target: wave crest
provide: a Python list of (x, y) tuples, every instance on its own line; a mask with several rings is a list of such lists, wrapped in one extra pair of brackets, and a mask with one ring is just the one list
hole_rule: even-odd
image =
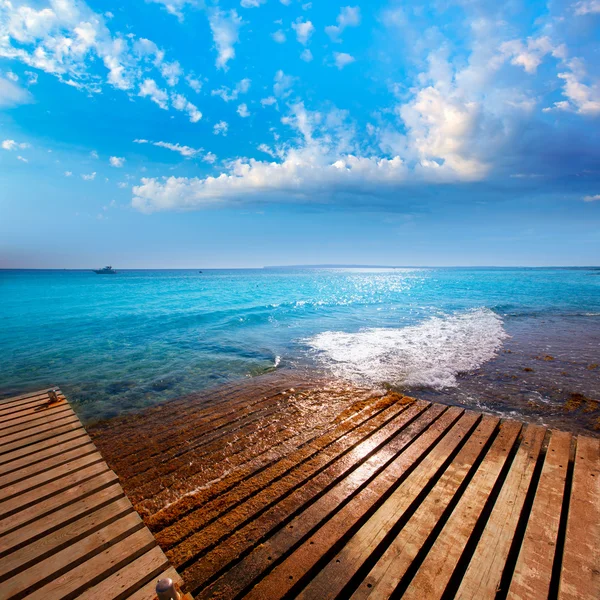
[(378, 385), (385, 383), (401, 387), (427, 387), (438, 389), (457, 386), (457, 374), (474, 370), (495, 356), (507, 336), (500, 317), (490, 309), (483, 308), (441, 318), (433, 317), (418, 325), (398, 329), (376, 328), (367, 329), (356, 333), (324, 332), (307, 340), (308, 345), (317, 352), (317, 360), (339, 377), (357, 382)]

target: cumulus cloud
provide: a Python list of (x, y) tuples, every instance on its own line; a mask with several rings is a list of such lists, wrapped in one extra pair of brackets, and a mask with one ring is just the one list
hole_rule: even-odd
[(213, 133), (216, 135), (221, 135), (226, 136), (228, 131), (228, 123), (222, 120), (220, 121), (214, 125), (213, 129)]
[(355, 58), (347, 53), (334, 52), (334, 62), (336, 67), (340, 70), (349, 64), (355, 62)]
[(177, 110), (186, 112), (188, 114), (190, 122), (195, 123), (199, 121), (202, 117), (202, 114), (194, 104), (189, 101), (186, 97), (180, 94), (172, 94), (172, 106)]
[[(25, 2), (16, 4), (8, 0), (1, 0), (0, 5), (1, 30), (0, 41), (0, 57), (19, 61), (26, 65), (53, 75), (65, 84), (88, 93), (100, 93), (106, 84), (130, 94), (136, 89), (146, 90), (141, 95), (149, 98), (163, 108), (167, 103), (160, 85), (156, 83), (157, 77), (161, 77), (169, 88), (175, 86), (184, 74), (179, 62), (166, 60), (164, 51), (149, 39), (136, 37), (133, 33), (124, 34), (111, 32), (107, 24), (107, 16), (95, 12), (81, 0), (50, 0), (48, 7), (40, 7), (36, 4)], [(28, 86), (37, 83), (38, 75), (32, 71), (26, 71)], [(164, 6), (183, 6), (186, 2), (175, 0), (171, 3), (161, 2)], [(22, 90), (17, 103), (27, 102), (28, 97)], [(149, 82), (153, 82), (154, 90), (149, 89)], [(2, 98), (2, 86), (0, 82), (0, 98)], [(150, 71), (157, 73), (149, 76)]]
[(199, 5), (198, 0), (148, 0), (149, 2), (162, 5), (167, 12), (177, 17), (182, 22), (184, 18), (184, 11), (187, 6), (194, 7)]
[(238, 106), (237, 111), (238, 115), (242, 117), (243, 118), (249, 117), (250, 113), (246, 104), (244, 103), (243, 103)]
[(96, 176), (96, 172), (93, 172), (89, 174), (83, 174), (81, 175), (82, 179), (86, 181), (90, 181), (94, 180)]
[(299, 16), (293, 24), (292, 22), (292, 27), (296, 33), (297, 41), (306, 46), (311, 36), (315, 29), (311, 21), (305, 21)]
[(510, 59), (511, 64), (522, 67), (527, 73), (534, 74), (546, 55), (550, 54), (556, 57), (564, 57), (564, 47), (555, 47), (548, 36), (543, 36), (536, 38), (529, 37), (526, 42), (517, 39), (508, 41), (501, 44), (500, 49), (501, 55)]
[(213, 37), (214, 44), (218, 54), (216, 62), (217, 68), (227, 70), (228, 68), (227, 63), (235, 57), (235, 44), (239, 42), (239, 31), (243, 23), (236, 10), (224, 11), (217, 8), (212, 10), (209, 14), (209, 23)]
[(187, 75), (186, 77), (186, 81), (189, 87), (197, 93), (199, 93), (200, 92), (202, 87), (202, 83), (199, 79), (192, 75)]
[(574, 13), (579, 16), (590, 14), (600, 14), (600, 0), (580, 0), (574, 4)]
[(221, 97), (225, 102), (229, 102), (237, 99), (240, 94), (246, 94), (249, 90), (251, 85), (251, 81), (249, 78), (245, 78), (238, 82), (233, 89), (223, 86), (221, 88), (217, 89), (211, 91), (211, 95)]
[(285, 33), (280, 29), (273, 33), (272, 36), (273, 40), (278, 43), (285, 43), (286, 39)]
[(597, 195), (588, 195), (583, 197), (583, 199), (585, 202), (589, 202), (600, 201), (600, 194), (595, 194)]
[[(33, 102), (33, 97), (29, 91), (24, 89), (13, 81), (0, 77), (0, 109), (10, 108), (25, 104), (29, 104)], [(0, 46), (0, 54), (1, 52), (1, 44)]]
[(340, 37), (344, 30), (348, 27), (355, 27), (359, 25), (361, 20), (360, 8), (357, 6), (353, 7), (347, 6), (341, 8), (340, 13), (336, 20), (338, 24), (325, 27), (325, 32), (333, 42), (339, 43), (342, 41)]
[(168, 93), (163, 89), (159, 88), (155, 81), (152, 79), (146, 79), (141, 83), (138, 95), (142, 97), (148, 97), (163, 110), (168, 110)]
[(20, 149), (25, 149), (31, 146), (27, 143), (23, 142), (19, 143), (14, 140), (10, 139), (6, 139), (0, 144), (3, 149), (9, 151)]
[(277, 100), (274, 96), (270, 96), (260, 100), (262, 106), (271, 106), (277, 104)]
[(119, 168), (123, 167), (125, 162), (125, 158), (123, 157), (111, 156), (109, 159), (109, 163), (111, 167)]
[(304, 49), (302, 53), (300, 55), (301, 60), (305, 61), (306, 62), (310, 62), (314, 59), (313, 58), (312, 52), (308, 49)]
[(244, 8), (256, 8), (265, 3), (266, 3), (266, 0), (241, 0), (240, 5)]

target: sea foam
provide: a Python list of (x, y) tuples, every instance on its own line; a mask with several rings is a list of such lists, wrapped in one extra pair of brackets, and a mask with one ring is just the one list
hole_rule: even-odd
[(324, 332), (306, 340), (309, 346), (316, 351), (317, 360), (336, 376), (363, 384), (388, 384), (401, 387), (427, 387), (438, 389), (457, 386), (457, 374), (474, 370), (495, 356), (507, 336), (500, 316), (488, 309), (482, 308), (446, 317), (432, 317), (420, 324), (397, 329), (383, 328), (364, 329), (356, 333)]

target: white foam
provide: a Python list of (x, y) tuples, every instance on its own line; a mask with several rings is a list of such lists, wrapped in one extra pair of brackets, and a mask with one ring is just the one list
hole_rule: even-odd
[(367, 329), (356, 333), (328, 332), (321, 333), (306, 341), (310, 347), (317, 351), (317, 360), (339, 377), (362, 383), (380, 385), (385, 383), (403, 387), (429, 387), (437, 389), (457, 386), (457, 374), (474, 370), (495, 356), (507, 335), (503, 327), (502, 319), (491, 310), (483, 308), (441, 318), (433, 317), (418, 325), (398, 329), (376, 328)]

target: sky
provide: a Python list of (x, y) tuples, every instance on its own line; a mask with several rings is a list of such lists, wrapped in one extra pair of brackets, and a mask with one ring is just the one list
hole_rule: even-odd
[(296, 0), (133, 0), (129, 2), (58, 0), (0, 0), (0, 268), (88, 268), (111, 264), (118, 268), (210, 268), (297, 264), (480, 265), (599, 265), (600, 259), (600, 0), (523, 1), (443, 0), (424, 3), (391, 0), (350, 3)]

